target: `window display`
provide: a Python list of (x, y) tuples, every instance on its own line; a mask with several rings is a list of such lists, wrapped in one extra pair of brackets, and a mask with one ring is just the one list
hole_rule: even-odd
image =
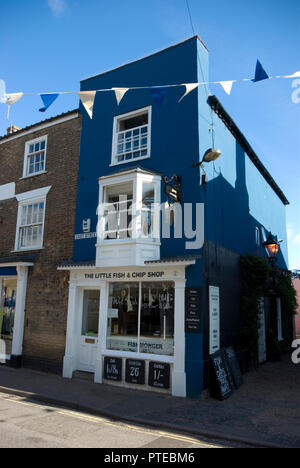
[(108, 315), (107, 349), (164, 355), (174, 355), (174, 284), (171, 282), (146, 282), (122, 283), (118, 283), (110, 283), (109, 290)]
[(1, 337), (0, 350), (0, 354), (11, 355), (14, 325), (15, 311), (16, 300), (17, 282), (16, 277), (11, 279), (2, 279), (2, 291), (0, 301), (0, 327)]

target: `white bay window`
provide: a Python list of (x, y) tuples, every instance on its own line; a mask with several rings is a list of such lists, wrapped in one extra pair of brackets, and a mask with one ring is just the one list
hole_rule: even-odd
[(97, 249), (96, 261), (98, 266), (143, 264), (145, 260), (154, 260), (159, 259), (160, 231), (160, 198), (161, 176), (145, 169), (137, 168), (124, 172), (99, 178), (99, 204), (98, 208)]

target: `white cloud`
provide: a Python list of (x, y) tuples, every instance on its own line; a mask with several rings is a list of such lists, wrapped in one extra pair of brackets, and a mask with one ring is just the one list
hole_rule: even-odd
[(293, 244), (296, 245), (300, 245), (300, 234), (298, 234), (293, 240)]
[(66, 1), (64, 0), (47, 0), (48, 5), (52, 11), (52, 13), (56, 16), (60, 16), (66, 11), (67, 7)]

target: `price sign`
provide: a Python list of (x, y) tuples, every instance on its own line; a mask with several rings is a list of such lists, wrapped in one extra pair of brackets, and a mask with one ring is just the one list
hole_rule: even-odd
[(231, 373), (235, 388), (238, 389), (243, 383), (243, 379), (240, 368), (239, 363), (236, 357), (235, 351), (234, 351), (233, 347), (232, 347), (225, 348), (225, 352), (224, 350), (226, 360), (227, 360), (229, 368)]
[(127, 383), (129, 383), (143, 385), (145, 384), (145, 361), (139, 360), (126, 359), (126, 375), (125, 379)]
[(104, 357), (104, 379), (106, 379), (116, 381), (121, 381), (122, 379), (122, 359), (118, 358), (108, 357)]
[(213, 372), (213, 378), (211, 384), (211, 391), (212, 395), (221, 400), (223, 400), (231, 396), (233, 392), (232, 381), (228, 374), (228, 368), (224, 360), (222, 351), (219, 351), (211, 355), (211, 360)]
[(170, 365), (165, 363), (154, 362), (150, 362), (149, 365), (149, 386), (166, 389), (170, 389)]
[(200, 333), (201, 329), (201, 287), (187, 287), (185, 291), (185, 329), (186, 333)]

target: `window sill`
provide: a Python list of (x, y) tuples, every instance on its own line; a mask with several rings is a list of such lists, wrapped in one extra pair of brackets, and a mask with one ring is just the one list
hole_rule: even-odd
[(33, 247), (29, 248), (25, 248), (11, 251), (11, 253), (30, 252), (29, 251), (45, 250), (44, 249), (44, 247)]
[(34, 174), (29, 175), (19, 178), (19, 180), (27, 179), (38, 176), (44, 174), (48, 173), (46, 172), (48, 171), (41, 171), (43, 172), (39, 172)]
[(120, 162), (111, 163), (109, 166), (110, 167), (112, 167), (125, 164), (133, 163), (137, 161), (140, 161), (145, 159), (149, 159), (150, 157), (150, 155), (146, 156), (144, 156), (139, 158), (135, 158), (133, 159)]

